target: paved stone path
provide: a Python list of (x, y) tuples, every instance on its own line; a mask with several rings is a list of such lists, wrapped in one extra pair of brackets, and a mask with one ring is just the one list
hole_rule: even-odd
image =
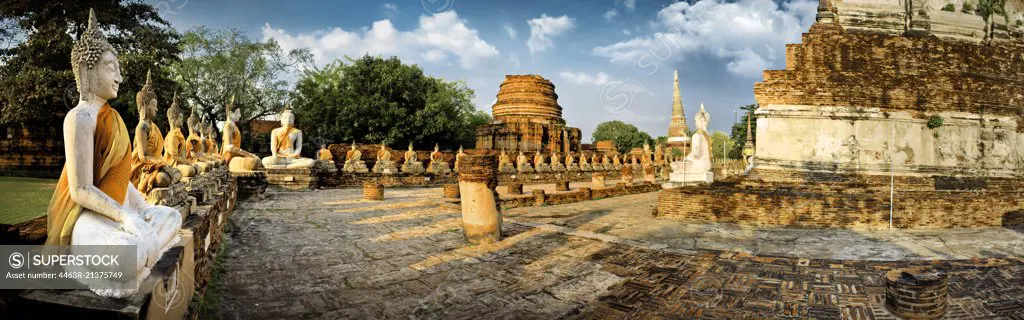
[[(1017, 256), (998, 253), (1006, 258), (963, 261), (870, 262), (777, 257), (689, 248), (659, 239), (673, 239), (665, 235), (646, 237), (624, 231), (640, 224), (673, 224), (650, 218), (651, 194), (600, 200), (587, 203), (507, 211), (504, 240), (494, 245), (469, 246), (462, 240), (459, 207), (442, 201), (440, 189), (386, 189), (384, 202), (364, 202), (358, 189), (269, 194), (265, 200), (241, 202), (232, 217), (233, 230), (219, 276), (219, 311), (215, 316), (225, 319), (443, 318), (448, 319), (570, 318), (648, 318), (657, 316), (718, 319), (788, 317), (807, 318), (893, 319), (880, 305), (884, 293), (881, 275), (894, 266), (937, 264), (951, 271), (949, 318), (1008, 319), (1024, 317), (1024, 262)], [(624, 222), (629, 215), (637, 218), (631, 225)]]

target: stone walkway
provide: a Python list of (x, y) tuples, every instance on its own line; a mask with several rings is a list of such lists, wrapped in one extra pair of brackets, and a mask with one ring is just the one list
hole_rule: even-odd
[[(648, 318), (657, 316), (720, 319), (781, 317), (893, 319), (880, 305), (884, 294), (881, 274), (895, 266), (937, 264), (951, 272), (949, 318), (1024, 318), (1024, 262), (1011, 250), (1019, 234), (1012, 230), (980, 230), (981, 238), (1010, 237), (986, 250), (967, 251), (954, 243), (947, 252), (925, 245), (935, 252), (1002, 257), (1006, 258), (939, 262), (918, 260), (927, 256), (908, 249), (888, 257), (918, 257), (914, 262), (873, 262), (793, 257), (771, 257), (788, 243), (799, 244), (828, 239), (804, 234), (761, 250), (758, 255), (710, 250), (716, 242), (699, 238), (695, 247), (692, 234), (671, 235), (691, 227), (650, 217), (656, 193), (556, 206), (508, 210), (503, 241), (494, 245), (469, 246), (462, 240), (459, 207), (442, 201), (440, 188), (422, 189), (386, 189), (384, 202), (364, 202), (358, 189), (269, 194), (265, 200), (241, 202), (232, 217), (233, 230), (219, 275), (219, 312), (205, 318), (241, 319), (432, 318), (456, 319), (561, 318)], [(723, 235), (719, 244), (746, 237), (748, 242), (769, 241), (772, 232), (748, 231)], [(798, 254), (825, 255), (822, 250), (800, 249)], [(728, 226), (713, 225), (707, 231), (730, 230)], [(965, 233), (963, 246), (969, 246), (972, 235)], [(910, 240), (935, 235), (908, 235)]]

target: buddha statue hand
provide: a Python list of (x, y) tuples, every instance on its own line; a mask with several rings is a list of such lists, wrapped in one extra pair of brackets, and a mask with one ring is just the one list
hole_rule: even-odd
[(153, 229), (146, 221), (152, 220), (152, 212), (146, 220), (136, 212), (126, 209), (122, 211), (122, 219), (120, 227), (122, 230), (133, 235), (146, 238), (147, 239), (140, 244), (146, 246), (145, 248), (140, 248), (142, 252), (148, 253), (146, 259), (145, 265), (150, 266), (158, 260), (159, 248), (155, 246), (157, 242), (156, 233)]

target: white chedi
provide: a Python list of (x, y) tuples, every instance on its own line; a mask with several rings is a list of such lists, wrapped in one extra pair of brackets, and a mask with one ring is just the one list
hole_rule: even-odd
[(695, 118), (696, 132), (692, 135), (690, 152), (680, 161), (671, 162), (672, 171), (668, 185), (674, 186), (699, 183), (709, 183), (713, 182), (713, 177), (711, 157), (711, 143), (707, 131), (707, 127), (710, 120), (710, 115), (705, 111), (703, 103)]

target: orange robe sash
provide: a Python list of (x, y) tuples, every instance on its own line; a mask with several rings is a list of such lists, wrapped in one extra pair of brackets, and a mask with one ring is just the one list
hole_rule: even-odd
[[(232, 122), (228, 122), (225, 126), (224, 130), (229, 130), (230, 134), (231, 132), (230, 142), (236, 149), (241, 148), (241, 136), (240, 132), (236, 126)], [(223, 147), (222, 155), (226, 162), (230, 163), (231, 159), (236, 156), (233, 152), (229, 152), (226, 147)]]
[(188, 158), (188, 145), (185, 141), (185, 138), (180, 128), (174, 128), (169, 132), (165, 141), (164, 150), (164, 158), (167, 163), (173, 165), (180, 165), (186, 163), (179, 163), (176, 158), (177, 157)]
[(294, 157), (297, 155), (280, 155), (281, 150), (292, 150), (292, 142), (290, 138), (290, 134), (295, 131), (297, 131), (297, 129), (293, 127), (288, 127), (276, 135), (275, 134), (276, 145), (277, 147), (274, 153), (281, 157)]
[(147, 160), (145, 157), (158, 157), (162, 156), (164, 144), (164, 140), (161, 130), (156, 126), (151, 123), (147, 141), (142, 145), (135, 146), (136, 149), (143, 149), (145, 152), (145, 156), (141, 156), (138, 152), (132, 152), (132, 167), (130, 176), (130, 180), (141, 193), (145, 194), (153, 189), (153, 185), (159, 172), (166, 164), (161, 162), (157, 163)]
[[(120, 115), (106, 103), (99, 111), (94, 135), (93, 184), (103, 192), (117, 202), (123, 205), (127, 191), (131, 167), (131, 154), (132, 148), (126, 127)], [(47, 245), (70, 245), (71, 235), (76, 222), (83, 208), (71, 199), (67, 168), (66, 163), (49, 204), (47, 215)], [(67, 159), (74, 159), (69, 155)]]

